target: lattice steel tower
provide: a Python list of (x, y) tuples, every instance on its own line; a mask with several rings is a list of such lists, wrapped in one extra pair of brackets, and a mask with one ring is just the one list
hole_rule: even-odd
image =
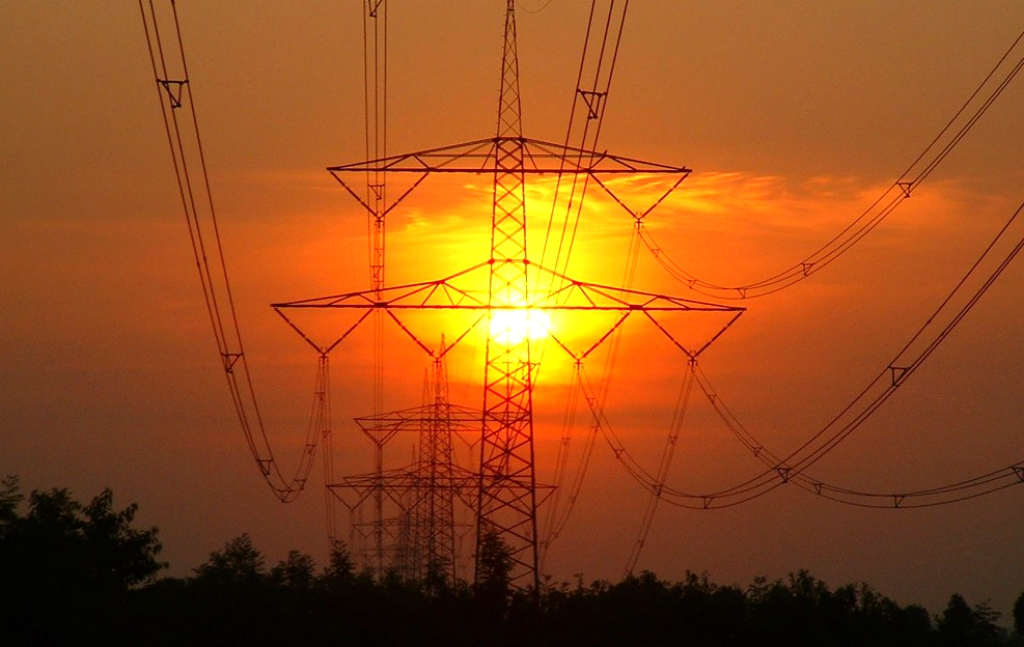
[(424, 405), (432, 408), (432, 414), (422, 427), (419, 436), (416, 476), (417, 485), (409, 513), (412, 549), (410, 570), (413, 579), (432, 581), (442, 578), (454, 584), (457, 575), (456, 570), (455, 506), (457, 482), (466, 473), (456, 465), (453, 444), (453, 432), (457, 414), (449, 400), (447, 365), (442, 342), (442, 352), (433, 362), (432, 396), (433, 401)]
[[(675, 181), (646, 211), (630, 213), (639, 221), (661, 203), (690, 172), (690, 168), (645, 161), (524, 137), (522, 131), (514, 0), (506, 0), (497, 133), (494, 137), (328, 168), (337, 181), (370, 212), (375, 212), (346, 181), (346, 176), (382, 173), (418, 174), (410, 187), (381, 208), (388, 214), (434, 172), (493, 175), (490, 250), (486, 260), (441, 279), (275, 304), (275, 309), (290, 322), (287, 312), (299, 309), (364, 310), (332, 343), (309, 342), (322, 353), (334, 348), (374, 313), (386, 312), (386, 318), (430, 357), (438, 359), (465, 341), (473, 330), (484, 327), (486, 342), (482, 410), (473, 416), (480, 433), (480, 464), (477, 474), (453, 477), (450, 488), (460, 498), (471, 483), (477, 522), (477, 559), (481, 540), (493, 532), (509, 550), (513, 560), (512, 585), (518, 588), (538, 587), (537, 507), (551, 487), (539, 485), (535, 477), (533, 390), (536, 364), (531, 356), (529, 324), (532, 313), (564, 314), (605, 312), (616, 319), (606, 332), (581, 335), (578, 344), (561, 339), (551, 330), (547, 336), (579, 366), (631, 316), (647, 320), (679, 350), (695, 359), (744, 309), (577, 280), (528, 258), (525, 177), (547, 174), (592, 179), (620, 205), (626, 206), (599, 177), (644, 174), (676, 177)], [(718, 312), (729, 319), (702, 344), (688, 349), (656, 317), (681, 312)], [(401, 320), (407, 310), (460, 312), (472, 322), (451, 332), (449, 345), (431, 349), (415, 332), (413, 323)], [(383, 482), (368, 476), (338, 484), (365, 492), (374, 485), (387, 483), (380, 491), (387, 493), (416, 487), (414, 476), (383, 471)], [(596, 119), (604, 92), (577, 90), (589, 119)]]
[[(478, 503), (477, 547), (481, 545), (483, 533), (496, 532), (506, 543), (519, 570), (533, 574), (533, 584), (537, 585), (537, 507), (533, 433), (532, 380), (533, 366), (530, 353), (530, 335), (500, 332), (488, 335), (485, 359), (484, 395)], [(488, 303), (493, 307), (524, 307), (529, 303), (524, 161), (514, 0), (508, 0), (505, 19), (494, 180)], [(488, 311), (488, 331), (492, 330), (495, 310)]]
[[(401, 433), (413, 432), (417, 440), (415, 461), (406, 466), (344, 477), (328, 484), (328, 491), (350, 510), (356, 510), (368, 503), (381, 510), (381, 520), (355, 524), (356, 531), (374, 537), (380, 536), (382, 543), (372, 545), (369, 564), (375, 565), (379, 553), (382, 571), (392, 570), (406, 580), (453, 583), (456, 579), (456, 532), (455, 513), (457, 505), (473, 507), (476, 482), (474, 472), (457, 464), (453, 444), (453, 436), (465, 437), (480, 430), (480, 410), (452, 403), (449, 398), (446, 346), (443, 340), (424, 382), (423, 402), (420, 406), (354, 419), (358, 426), (372, 439), (380, 439), (384, 445)], [(378, 507), (378, 494), (383, 502)]]

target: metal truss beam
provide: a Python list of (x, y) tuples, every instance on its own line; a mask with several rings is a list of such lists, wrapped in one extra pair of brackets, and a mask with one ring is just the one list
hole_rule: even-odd
[(689, 167), (642, 160), (613, 154), (603, 151), (596, 151), (515, 135), (504, 135), (456, 144), (399, 154), (378, 159), (327, 167), (328, 171), (340, 179), (339, 174), (375, 172), (404, 173), (464, 173), (477, 174), (498, 172), (503, 168), (499, 160), (510, 147), (522, 148), (522, 168), (516, 171), (525, 174), (663, 174), (687, 175), (693, 171)]

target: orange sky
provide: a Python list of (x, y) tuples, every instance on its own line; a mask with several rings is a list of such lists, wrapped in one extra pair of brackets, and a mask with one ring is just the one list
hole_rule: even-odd
[[(0, 474), (19, 473), (27, 489), (66, 485), (85, 498), (110, 485), (123, 503), (139, 501), (142, 523), (157, 523), (176, 574), (186, 572), (227, 539), (248, 530), (274, 561), (294, 546), (323, 558), (323, 498), (316, 490), (283, 507), (265, 489), (237, 430), (202, 307), (152, 84), (140, 17), (134, 4), (15, 2), (0, 5), (0, 250)], [(665, 249), (700, 277), (727, 283), (760, 278), (801, 259), (861, 212), (934, 136), (1024, 26), (1024, 7), (1014, 1), (956, 5), (927, 2), (677, 2), (648, 0), (631, 5), (601, 143), (614, 153), (694, 167), (682, 193), (653, 216), (651, 226)], [(339, 3), (178, 3), (204, 139), (247, 347), (275, 443), (286, 449), (301, 442), (316, 359), (267, 307), (269, 303), (367, 287), (363, 214), (322, 168), (363, 158), (360, 2)], [(864, 386), (926, 318), (1020, 201), (1024, 180), (1023, 93), (1018, 80), (935, 175), (876, 232), (833, 266), (783, 293), (747, 302), (748, 312), (705, 356), (702, 365), (738, 417), (777, 451), (795, 448)], [(722, 583), (806, 567), (833, 585), (864, 579), (902, 603), (919, 602), (938, 612), (954, 590), (1005, 611), (1024, 584), (1024, 538), (1017, 489), (965, 504), (930, 510), (868, 511), (846, 508), (785, 488), (750, 504), (709, 514), (661, 508), (640, 565), (672, 579), (702, 569)], [(970, 476), (1020, 460), (1021, 380), (1019, 327), (1024, 269), (1013, 266), (944, 346), (875, 418), (814, 469), (822, 477), (863, 488), (914, 489)], [(399, 152), (490, 136), (494, 125), (503, 2), (395, 3), (390, 12), (390, 149)], [(389, 221), (389, 283), (434, 278), (487, 257), (488, 186), (485, 178), (432, 181)], [(518, 19), (525, 129), (528, 135), (557, 141), (563, 136), (588, 2), (521, 1)], [(620, 577), (646, 497), (600, 445), (574, 518), (547, 561), (557, 579)], [(636, 325), (618, 362), (609, 414), (642, 459), (655, 464), (681, 373)], [(696, 399), (669, 480), (682, 489), (713, 490), (756, 473), (759, 466)], [(334, 357), (337, 471), (369, 470), (368, 448), (348, 419), (367, 413), (360, 384), (368, 354), (357, 338)], [(582, 232), (572, 274), (613, 284), (621, 277), (631, 223), (606, 202), (595, 202)], [(550, 472), (563, 391), (556, 385), (539, 397), (538, 470)], [(702, 299), (662, 273), (649, 257), (641, 257), (636, 287)], [(416, 404), (421, 371), (396, 379), (387, 406)], [(480, 398), (470, 380), (477, 355), (452, 366), (455, 396)]]

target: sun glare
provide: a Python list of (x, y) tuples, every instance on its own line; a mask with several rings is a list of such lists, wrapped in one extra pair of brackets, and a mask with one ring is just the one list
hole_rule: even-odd
[(542, 310), (528, 309), (493, 310), (491, 315), (490, 330), (490, 337), (502, 344), (516, 344), (526, 339), (536, 339), (546, 337), (551, 325), (550, 317)]

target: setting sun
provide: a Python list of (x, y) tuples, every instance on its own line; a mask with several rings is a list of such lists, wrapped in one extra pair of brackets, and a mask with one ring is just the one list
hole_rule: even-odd
[(490, 328), (490, 337), (504, 344), (516, 344), (527, 338), (534, 339), (546, 337), (551, 325), (550, 317), (542, 310), (528, 309), (494, 310), (491, 315)]

